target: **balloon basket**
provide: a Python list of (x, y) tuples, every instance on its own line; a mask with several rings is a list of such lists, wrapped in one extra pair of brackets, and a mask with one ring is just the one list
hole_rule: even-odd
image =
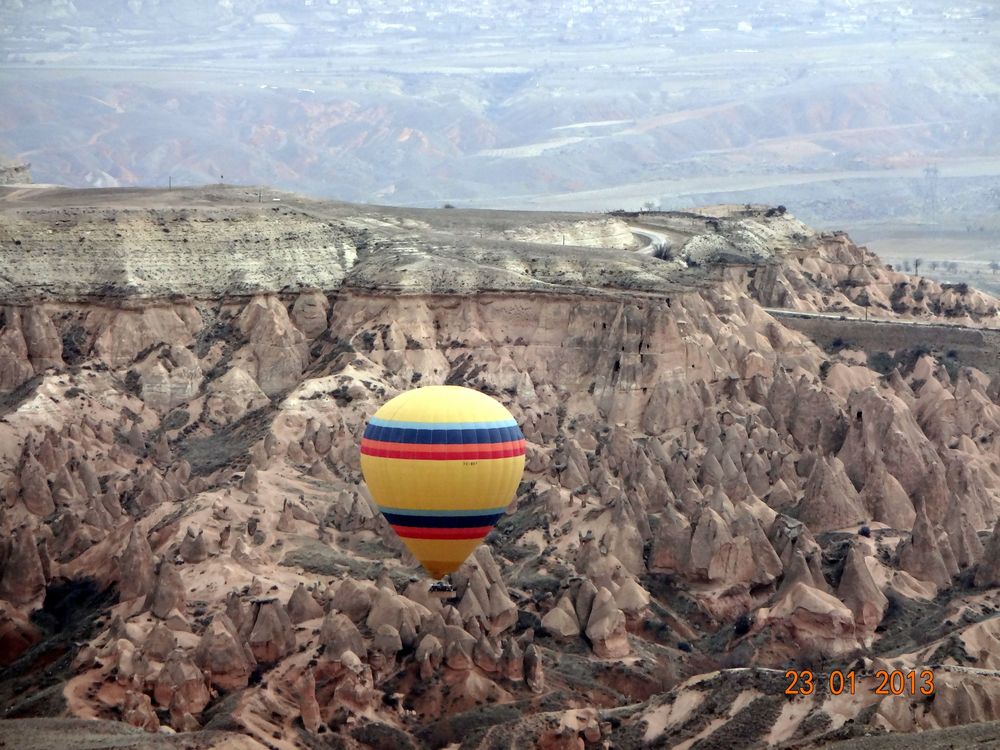
[(456, 595), (456, 589), (449, 581), (443, 580), (437, 580), (429, 587), (429, 594), (433, 597), (438, 599), (443, 602), (447, 602), (453, 600)]

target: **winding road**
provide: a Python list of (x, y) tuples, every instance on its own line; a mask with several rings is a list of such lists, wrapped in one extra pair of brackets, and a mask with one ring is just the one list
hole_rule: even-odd
[(668, 238), (663, 234), (647, 229), (638, 227), (633, 225), (629, 225), (629, 230), (635, 235), (645, 240), (647, 244), (633, 251), (642, 254), (652, 256), (656, 246), (665, 244), (669, 244)]

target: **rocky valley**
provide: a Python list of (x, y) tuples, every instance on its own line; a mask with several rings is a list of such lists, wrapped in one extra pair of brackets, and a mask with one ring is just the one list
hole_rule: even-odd
[[(962, 285), (945, 285), (894, 271), (843, 233), (818, 233), (777, 207), (715, 206), (691, 211), (617, 215), (391, 208), (320, 201), (282, 192), (235, 187), (81, 190), (0, 186), (0, 739), (7, 747), (304, 748), (601, 748), (872, 747), (897, 733), (963, 730), (998, 717), (1000, 612), (1000, 376), (991, 329), (1000, 326), (1000, 301)], [(496, 397), (514, 414), (528, 442), (526, 475), (507, 514), (443, 592), (436, 591), (375, 508), (361, 478), (358, 445), (367, 419), (387, 399), (418, 384), (463, 384)], [(879, 670), (932, 674), (933, 691), (877, 692)], [(787, 670), (814, 672), (816, 690), (789, 696)], [(836, 692), (827, 678), (834, 671), (856, 673), (856, 690)]]

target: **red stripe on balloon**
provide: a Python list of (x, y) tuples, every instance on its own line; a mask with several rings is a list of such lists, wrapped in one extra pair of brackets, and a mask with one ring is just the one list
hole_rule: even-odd
[(430, 460), (465, 460), (506, 458), (525, 455), (525, 440), (486, 444), (444, 445), (424, 445), (401, 443), (393, 443), (363, 439), (361, 445), (361, 453), (367, 456), (403, 459)]
[(401, 538), (427, 539), (457, 540), (474, 539), (480, 539), (484, 537), (492, 530), (493, 526), (487, 526), (467, 528), (435, 528), (392, 525), (392, 527)]
[(393, 442), (376, 440), (363, 437), (362, 446), (385, 449), (397, 449), (402, 448), (414, 450), (423, 450), (439, 452), (467, 452), (479, 449), (495, 450), (519, 447), (523, 448), (525, 443), (523, 439), (518, 440), (487, 443), (476, 443), (454, 444), (438, 443), (426, 444), (402, 442)]

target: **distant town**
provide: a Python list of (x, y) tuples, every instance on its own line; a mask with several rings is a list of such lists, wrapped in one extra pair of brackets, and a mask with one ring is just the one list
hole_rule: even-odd
[[(522, 0), (468, 4), (421, 0), (403, 3), (351, 0), (265, 0), (235, 3), (225, 0), (212, 5), (185, 0), (164, 4), (132, 0), (113, 11), (98, 1), (42, 0), (28, 4), (13, 0), (0, 1), (0, 37), (4, 42), (4, 63), (60, 63), (70, 58), (74, 63), (105, 61), (108, 53), (127, 52), (165, 64), (190, 61), (190, 44), (199, 39), (211, 39), (218, 50), (219, 31), (238, 35), (244, 46), (224, 47), (221, 58), (253, 58), (281, 51), (294, 58), (349, 53), (351, 49), (334, 51), (325, 45), (334, 40), (352, 42), (419, 41), (421, 37), (458, 40), (461, 44), (530, 46), (544, 39), (554, 43), (580, 44), (619, 42), (637, 37), (672, 39), (679, 45), (697, 44), (713, 37), (745, 38), (749, 48), (767, 38), (803, 31), (816, 36), (871, 35), (895, 39), (939, 32), (929, 22), (949, 22), (940, 32), (946, 34), (959, 22), (963, 34), (985, 33), (982, 25), (999, 16), (1000, 8), (987, 2), (919, 2), (831, 0), (736, 2), (683, 2), (660, 0), (601, 3), (592, 1)], [(188, 43), (173, 56), (162, 52), (179, 38)], [(244, 43), (255, 38), (268, 43), (264, 48)], [(208, 58), (213, 49), (200, 50)]]

